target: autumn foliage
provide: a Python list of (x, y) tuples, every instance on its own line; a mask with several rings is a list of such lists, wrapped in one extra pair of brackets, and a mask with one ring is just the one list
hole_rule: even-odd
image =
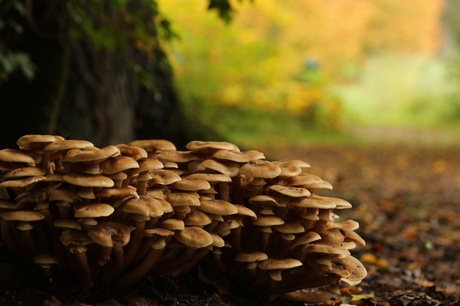
[[(230, 25), (224, 24), (217, 16), (206, 12), (206, 3), (201, 1), (187, 1), (169, 0), (159, 2), (163, 13), (172, 20), (181, 39), (172, 44), (172, 52), (181, 89), (186, 98), (193, 97), (221, 105), (244, 108), (250, 105), (264, 110), (285, 111), (303, 116), (326, 126), (339, 121), (337, 117), (341, 110), (340, 97), (335, 96), (329, 89), (331, 83), (353, 81), (360, 66), (368, 58), (385, 52), (434, 56), (439, 51), (443, 2), (439, 0), (431, 1), (419, 0), (409, 1), (387, 0), (374, 1), (362, 0), (306, 1), (292, 1), (288, 4), (282, 0), (264, 1), (234, 1), (236, 13)], [(316, 72), (320, 81), (313, 84), (306, 82), (303, 76), (309, 72), (308, 63), (317, 62)]]

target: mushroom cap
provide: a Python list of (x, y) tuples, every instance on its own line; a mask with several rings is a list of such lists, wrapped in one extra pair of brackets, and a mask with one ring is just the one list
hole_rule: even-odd
[(266, 253), (260, 252), (243, 252), (235, 255), (234, 259), (236, 262), (253, 263), (251, 262), (263, 261), (268, 259), (268, 255)]
[(247, 216), (251, 217), (253, 219), (257, 219), (257, 216), (255, 212), (249, 208), (243, 205), (237, 204), (233, 204), (237, 209), (237, 213), (238, 215)]
[(350, 251), (344, 247), (327, 245), (326, 244), (314, 243), (316, 244), (311, 244), (308, 249), (308, 252), (316, 253), (320, 253), (334, 255), (346, 256), (350, 255)]
[(74, 215), (75, 218), (92, 218), (105, 217), (110, 215), (114, 212), (114, 208), (111, 205), (102, 203), (94, 203), (90, 204), (86, 204), (75, 208)]
[(7, 148), (5, 149), (0, 150), (0, 161), (9, 162), (11, 162), (26, 163), (30, 165), (34, 165), (40, 163), (41, 159), (41, 157), (33, 152), (21, 150)]
[(129, 213), (137, 214), (150, 217), (158, 217), (162, 216), (164, 212), (162, 204), (157, 200), (150, 196), (146, 195), (141, 195), (137, 198), (132, 198), (126, 201), (122, 206), (122, 211)]
[(149, 173), (152, 178), (150, 182), (153, 184), (166, 185), (168, 185), (178, 181), (182, 178), (176, 173), (170, 170), (162, 169), (159, 170), (154, 170), (149, 172)]
[(0, 183), (0, 187), (11, 188), (23, 188), (42, 181), (46, 181), (46, 177), (44, 176), (32, 176), (34, 177), (29, 177), (24, 179), (20, 179), (6, 180)]
[(361, 262), (355, 258), (351, 256), (343, 257), (339, 257), (337, 256), (332, 258), (332, 273), (342, 276), (341, 280), (351, 286), (354, 286), (358, 284), (367, 276), (367, 272), (365, 268)]
[(337, 207), (337, 204), (345, 200), (340, 200), (336, 198), (320, 196), (316, 195), (313, 195), (309, 197), (294, 198), (289, 202), (288, 206), (293, 207), (311, 208), (326, 209), (333, 209)]
[(94, 144), (88, 141), (84, 140), (83, 140), (62, 139), (49, 144), (44, 148), (44, 150), (49, 151), (61, 151), (73, 149), (80, 149), (93, 148)]
[(166, 140), (160, 139), (148, 139), (146, 140), (136, 140), (129, 143), (129, 145), (134, 146), (140, 147), (144, 149), (148, 152), (165, 151), (176, 151), (176, 149), (175, 145), (171, 142)]
[(133, 228), (127, 226), (121, 223), (111, 222), (101, 222), (91, 228), (88, 232), (88, 236), (96, 243), (105, 247), (120, 247), (126, 245), (130, 240), (130, 234)]
[(293, 186), (297, 186), (302, 187), (321, 182), (323, 182), (323, 179), (316, 175), (315, 175), (308, 173), (301, 173), (301, 174), (291, 177), (287, 177), (282, 180), (283, 184), (284, 185)]
[(264, 154), (261, 152), (254, 150), (247, 151), (245, 152), (237, 152), (226, 150), (218, 150), (211, 156), (214, 158), (224, 160), (233, 161), (239, 163), (246, 163), (252, 161), (263, 159), (265, 158)]
[(289, 269), (297, 267), (302, 266), (302, 262), (296, 259), (289, 258), (279, 259), (271, 258), (269, 258), (265, 260), (258, 263), (258, 267), (263, 270), (278, 270)]
[(51, 135), (29, 134), (30, 135), (25, 135), (19, 138), (16, 143), (20, 149), (34, 150), (35, 149), (41, 149), (48, 144), (57, 141), (65, 139), (61, 136)]
[(93, 243), (93, 242), (86, 234), (79, 230), (67, 230), (62, 232), (60, 236), (60, 240), (63, 244), (65, 246), (73, 245), (74, 246), (84, 246)]
[(102, 189), (97, 192), (96, 193), (96, 197), (101, 198), (129, 198), (133, 197), (136, 198), (140, 196), (137, 193), (136, 189), (127, 187), (122, 187), (118, 188), (106, 188)]
[(71, 203), (81, 202), (81, 198), (74, 192), (68, 189), (55, 189), (50, 192), (50, 193), (48, 197), (48, 201), (62, 201), (66, 202)]
[(136, 160), (149, 157), (148, 156), (148, 154), (146, 150), (140, 147), (124, 144), (119, 144), (115, 146), (120, 150), (120, 154), (123, 156), (128, 156)]
[(232, 143), (226, 142), (220, 141), (222, 142), (216, 141), (190, 141), (186, 146), (186, 148), (192, 151), (209, 152), (213, 152), (219, 150), (228, 150), (238, 152), (240, 151), (238, 147)]
[(290, 234), (296, 234), (305, 232), (305, 230), (304, 226), (300, 223), (292, 221), (290, 222), (286, 222), (283, 224), (275, 226), (274, 227), (275, 230), (281, 233)]
[(136, 172), (142, 172), (154, 170), (159, 170), (164, 168), (164, 166), (162, 162), (158, 160), (150, 158), (145, 158), (138, 160), (139, 168)]
[(260, 160), (252, 161), (245, 164), (240, 168), (239, 173), (248, 177), (261, 178), (274, 178), (278, 176), (281, 172), (280, 167), (273, 163), (268, 161)]
[(184, 219), (184, 222), (186, 226), (193, 226), (202, 227), (211, 223), (212, 219), (206, 214), (198, 210), (194, 210), (187, 214)]
[(197, 195), (189, 193), (183, 192), (173, 192), (169, 194), (168, 194), (166, 198), (166, 199), (173, 207), (184, 206), (200, 206), (200, 201)]
[(16, 211), (10, 211), (3, 214), (3, 219), (10, 221), (31, 222), (36, 221), (43, 220), (45, 217), (42, 213), (34, 211), (18, 210), (14, 210)]
[(183, 179), (178, 181), (172, 184), (171, 185), (171, 189), (178, 189), (184, 191), (194, 191), (207, 190), (211, 188), (211, 186), (208, 181), (207, 181), (203, 179), (191, 179), (185, 178)]
[(81, 223), (73, 219), (56, 219), (54, 222), (54, 226), (58, 228), (67, 229), (81, 230), (82, 228), (82, 227)]
[(284, 224), (284, 220), (281, 218), (277, 216), (271, 215), (259, 215), (257, 219), (252, 221), (252, 222), (254, 225), (266, 227), (277, 226)]
[(291, 197), (296, 197), (294, 198), (301, 197), (308, 197), (312, 194), (311, 193), (308, 189), (300, 187), (291, 186), (275, 185), (270, 185), (267, 189), (270, 191), (274, 192)]
[(193, 180), (196, 179), (205, 180), (209, 182), (230, 182), (232, 181), (231, 177), (225, 174), (217, 173), (193, 173), (195, 174), (191, 174), (184, 178), (185, 179)]
[(34, 260), (35, 264), (37, 264), (41, 266), (48, 266), (53, 264), (57, 264), (58, 262), (57, 258), (53, 255), (44, 253), (41, 253), (34, 256)]
[(184, 221), (182, 220), (171, 218), (167, 218), (169, 219), (162, 220), (162, 221), (158, 223), (158, 226), (162, 228), (174, 231), (177, 230), (183, 230), (185, 227)]
[(193, 152), (189, 151), (162, 151), (157, 154), (157, 158), (161, 160), (173, 162), (178, 163), (187, 163), (196, 160), (200, 160), (199, 156)]
[(104, 187), (109, 188), (114, 186), (113, 180), (107, 177), (102, 175), (90, 174), (83, 174), (72, 173), (68, 174), (65, 174), (63, 177), (64, 182), (74, 185), (84, 187)]
[(177, 232), (174, 237), (180, 242), (189, 247), (194, 248), (203, 248), (211, 245), (214, 241), (212, 235), (203, 229), (198, 227), (186, 227), (182, 230)]
[(108, 175), (124, 171), (129, 169), (138, 168), (139, 168), (139, 165), (137, 161), (131, 157), (125, 156), (120, 155), (112, 158), (109, 158), (101, 162), (100, 167), (101, 169), (104, 174)]
[(317, 233), (312, 231), (308, 231), (297, 238), (291, 243), (290, 248), (293, 248), (300, 245), (304, 245), (309, 244), (312, 242), (317, 241), (321, 239), (321, 236)]
[(22, 167), (13, 169), (8, 171), (3, 174), (3, 177), (6, 179), (22, 177), (41, 176), (45, 175), (45, 171), (42, 169), (38, 167), (34, 166), (29, 166), (25, 167)]
[[(212, 159), (207, 159), (198, 164), (196, 170), (199, 171), (204, 171), (208, 170), (208, 172), (210, 172), (209, 170), (214, 171), (226, 176), (233, 177), (237, 176), (239, 173), (239, 168), (240, 168), (239, 164), (231, 162), (226, 161), (228, 162), (223, 163)], [(206, 174), (204, 173), (195, 173), (198, 174)]]
[(115, 146), (111, 145), (97, 150), (88, 150), (72, 149), (68, 151), (62, 161), (71, 162), (91, 162), (95, 163), (100, 162), (107, 159), (107, 158), (116, 156), (120, 154), (120, 150)]
[(222, 200), (201, 200), (201, 205), (197, 208), (200, 210), (207, 213), (224, 216), (225, 215), (230, 215), (237, 214), (238, 210), (236, 206), (226, 201)]

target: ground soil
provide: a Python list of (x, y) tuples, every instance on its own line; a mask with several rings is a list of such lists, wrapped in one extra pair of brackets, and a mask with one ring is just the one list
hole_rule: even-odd
[[(364, 263), (370, 275), (360, 284), (353, 288), (343, 288), (341, 299), (325, 302), (323, 305), (440, 305), (460, 305), (460, 223), (458, 215), (460, 208), (460, 147), (408, 146), (393, 144), (387, 145), (357, 146), (353, 145), (319, 146), (308, 146), (284, 148), (269, 146), (257, 148), (266, 154), (268, 159), (303, 159), (312, 165), (311, 172), (332, 183), (335, 189), (325, 194), (343, 198), (353, 203), (353, 208), (337, 212), (342, 219), (353, 219), (360, 222), (359, 234), (367, 241), (367, 246), (355, 250), (354, 255)], [(0, 305), (68, 305), (82, 303), (94, 305), (188, 305), (304, 305), (300, 303), (279, 300), (271, 301), (268, 297), (254, 296), (242, 292), (224, 296), (197, 280), (195, 271), (175, 279), (157, 277), (146, 279), (134, 287), (122, 291), (108, 288), (84, 292), (72, 287), (70, 281), (59, 279), (49, 283), (39, 282), (35, 272), (29, 272), (25, 266), (16, 264), (7, 254), (0, 252)]]

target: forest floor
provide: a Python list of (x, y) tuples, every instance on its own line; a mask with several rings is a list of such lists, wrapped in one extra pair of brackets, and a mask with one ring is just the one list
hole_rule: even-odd
[[(283, 148), (271, 146), (255, 148), (265, 153), (269, 160), (290, 159), (303, 159), (311, 164), (311, 172), (332, 183), (335, 189), (324, 194), (343, 198), (352, 203), (353, 208), (339, 212), (341, 218), (358, 220), (361, 226), (358, 232), (367, 242), (367, 246), (354, 250), (353, 254), (364, 263), (368, 271), (368, 277), (355, 288), (344, 288), (342, 299), (328, 302), (322, 305), (374, 305), (378, 306), (395, 305), (460, 305), (460, 223), (459, 219), (460, 205), (460, 147), (453, 146), (413, 145), (408, 146), (394, 143), (367, 145), (318, 145)], [(13, 265), (6, 254), (0, 254), (0, 305), (70, 305), (78, 302), (93, 305), (238, 305), (304, 305), (296, 302), (270, 301), (266, 298), (242, 295), (221, 296), (211, 288), (201, 283), (191, 274), (175, 279), (146, 279), (134, 288), (124, 291), (109, 289), (93, 292), (70, 292), (69, 287), (58, 284), (36, 284), (22, 266)]]

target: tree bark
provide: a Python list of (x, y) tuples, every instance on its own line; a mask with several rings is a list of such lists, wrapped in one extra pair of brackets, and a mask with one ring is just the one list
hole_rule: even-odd
[[(166, 55), (162, 48), (157, 30), (153, 32), (155, 43), (152, 51), (148, 54), (139, 50), (132, 41), (112, 51), (102, 48), (98, 48), (88, 39), (74, 40), (70, 37), (59, 37), (70, 32), (62, 30), (62, 20), (63, 9), (54, 7), (50, 18), (50, 8), (52, 1), (35, 1), (30, 13), (41, 29), (54, 35), (41, 35), (27, 22), (17, 17), (27, 31), (6, 42), (11, 49), (28, 52), (39, 69), (34, 81), (28, 82), (20, 75), (14, 75), (0, 85), (0, 110), (3, 120), (0, 120), (0, 146), (10, 148), (21, 135), (37, 133), (57, 134), (75, 139), (86, 139), (101, 147), (110, 144), (127, 143), (135, 139), (156, 138), (168, 139), (181, 146), (193, 137), (188, 132), (173, 83), (173, 74)], [(142, 5), (142, 1), (136, 1), (136, 5)], [(108, 18), (120, 18), (111, 14)]]

